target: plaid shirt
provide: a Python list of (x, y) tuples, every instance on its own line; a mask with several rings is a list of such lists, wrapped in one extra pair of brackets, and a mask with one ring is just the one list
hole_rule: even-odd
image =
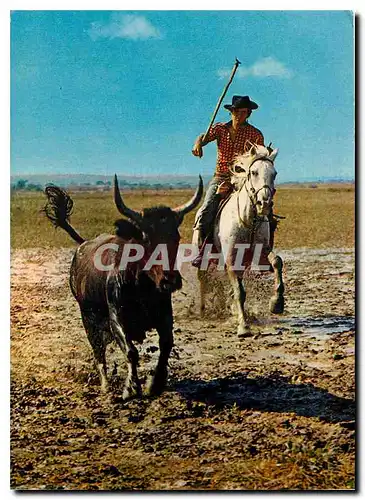
[(229, 127), (232, 122), (226, 123), (217, 123), (211, 127), (206, 142), (210, 142), (217, 140), (218, 151), (217, 152), (217, 160), (215, 176), (220, 177), (226, 177), (230, 175), (229, 168), (232, 166), (234, 158), (237, 154), (241, 154), (248, 151), (251, 147), (250, 142), (259, 145), (264, 145), (264, 138), (260, 130), (245, 122), (237, 131), (234, 141), (232, 141), (229, 131)]

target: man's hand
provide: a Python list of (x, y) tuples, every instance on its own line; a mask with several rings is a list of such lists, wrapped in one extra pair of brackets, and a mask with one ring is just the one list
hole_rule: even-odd
[(198, 137), (193, 147), (192, 152), (193, 155), (199, 157), (200, 159), (203, 155), (202, 142), (203, 135), (202, 135)]
[(197, 157), (201, 158), (203, 155), (203, 150), (201, 144), (195, 144), (192, 150), (192, 154)]

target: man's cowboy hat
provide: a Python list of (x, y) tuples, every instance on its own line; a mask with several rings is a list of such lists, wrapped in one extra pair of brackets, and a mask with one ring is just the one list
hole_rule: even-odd
[(224, 108), (230, 111), (234, 109), (247, 108), (252, 110), (258, 108), (258, 105), (254, 102), (250, 100), (249, 96), (239, 96), (235, 95), (232, 99), (232, 105), (228, 104), (224, 105)]

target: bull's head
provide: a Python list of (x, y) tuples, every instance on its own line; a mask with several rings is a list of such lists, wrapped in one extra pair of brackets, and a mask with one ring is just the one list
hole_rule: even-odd
[(179, 227), (183, 221), (185, 215), (197, 207), (202, 197), (203, 191), (203, 182), (201, 176), (199, 176), (199, 183), (194, 194), (191, 199), (184, 204), (175, 208), (170, 208), (165, 206), (161, 206), (145, 209), (141, 212), (135, 211), (126, 206), (122, 199), (118, 184), (117, 176), (115, 174), (114, 183), (114, 197), (115, 203), (120, 213), (133, 221), (142, 232), (144, 241), (151, 251), (159, 244), (167, 244), (170, 266), (175, 260), (180, 239)]
[(203, 181), (199, 174), (199, 183), (193, 196), (189, 201), (182, 205), (172, 209), (168, 207), (162, 206), (145, 209), (141, 212), (135, 211), (126, 206), (122, 199), (118, 184), (117, 176), (115, 174), (114, 183), (114, 197), (115, 203), (120, 213), (136, 223), (136, 224), (148, 238), (151, 242), (162, 243), (168, 242), (175, 238), (178, 233), (178, 228), (183, 221), (185, 215), (194, 209), (200, 202), (203, 192)]

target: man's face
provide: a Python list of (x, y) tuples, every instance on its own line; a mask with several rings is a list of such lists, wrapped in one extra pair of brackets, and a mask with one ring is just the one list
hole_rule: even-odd
[(250, 110), (247, 108), (240, 108), (238, 109), (233, 109), (232, 111), (232, 115), (235, 117), (239, 124), (243, 124), (249, 115), (250, 114)]

